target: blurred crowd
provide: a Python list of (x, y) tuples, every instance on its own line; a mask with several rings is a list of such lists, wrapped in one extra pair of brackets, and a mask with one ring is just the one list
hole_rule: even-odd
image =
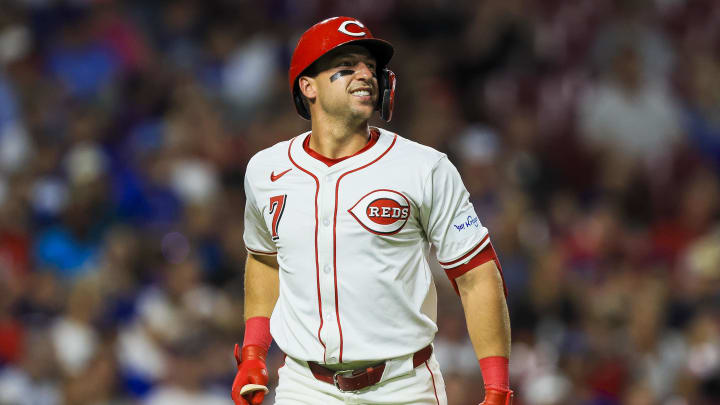
[[(255, 152), (310, 128), (295, 113), (286, 84), (287, 67), (297, 39), (311, 24), (333, 15), (353, 15), (395, 46), (396, 54), (390, 65), (400, 78), (394, 121), (374, 123), (447, 153), (461, 172), (481, 220), (489, 228), (503, 268), (513, 329), (511, 380), (518, 405), (720, 405), (720, 2), (709, 0), (213, 0), (135, 1), (107, 0), (1, 0), (0, 5), (0, 405), (230, 404), (229, 391), (235, 370), (231, 347), (243, 337), (243, 179), (246, 162)], [(442, 364), (450, 405), (473, 404), (482, 400), (482, 377), (467, 334), (458, 298), (439, 267), (435, 278), (440, 294), (436, 355)], [(269, 357), (272, 385), (283, 354), (274, 346)]]

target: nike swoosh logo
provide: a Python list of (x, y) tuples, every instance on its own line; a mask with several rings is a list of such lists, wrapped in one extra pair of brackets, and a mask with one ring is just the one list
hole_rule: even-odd
[(275, 182), (276, 181), (281, 177), (293, 169), (291, 168), (290, 168), (276, 175), (275, 175), (273, 170), (271, 173), (270, 178), (271, 182)]

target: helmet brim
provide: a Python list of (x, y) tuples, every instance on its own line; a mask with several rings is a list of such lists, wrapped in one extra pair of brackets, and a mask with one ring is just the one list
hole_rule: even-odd
[(347, 45), (358, 45), (367, 48), (376, 60), (378, 69), (382, 69), (387, 66), (394, 53), (394, 48), (390, 43), (381, 39), (373, 38), (369, 39), (360, 39), (347, 42), (333, 49), (338, 49)]
[(375, 59), (378, 72), (387, 66), (394, 53), (394, 48), (389, 42), (379, 39), (371, 38), (373, 39), (361, 39), (349, 41), (338, 45), (330, 49), (304, 70), (297, 76), (293, 88), (294, 90), (297, 84), (297, 80), (300, 76), (308, 74), (308, 72), (313, 70), (313, 66), (316, 66), (319, 62), (335, 52), (350, 45), (361, 46), (367, 49)]

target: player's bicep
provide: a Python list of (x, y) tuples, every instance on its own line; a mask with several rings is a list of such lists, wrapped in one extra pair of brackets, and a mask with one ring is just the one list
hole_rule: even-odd
[(498, 262), (494, 260), (487, 260), (477, 266), (473, 266), (470, 270), (458, 276), (454, 279), (457, 286), (459, 295), (464, 298), (473, 294), (490, 291), (501, 293), (506, 297), (507, 294), (503, 277), (501, 272), (498, 266)]

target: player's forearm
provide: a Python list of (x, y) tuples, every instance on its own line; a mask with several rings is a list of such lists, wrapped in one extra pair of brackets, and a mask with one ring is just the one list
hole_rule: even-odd
[(501, 277), (494, 262), (490, 261), (464, 274), (456, 279), (460, 293), (465, 314), (469, 334), (478, 359), (494, 356), (510, 357), (510, 327), (509, 316)]
[(250, 254), (248, 256), (245, 268), (245, 299), (244, 304), (245, 320), (249, 319), (253, 317), (270, 317), (277, 300), (279, 291), (278, 265), (275, 256), (257, 256)]

